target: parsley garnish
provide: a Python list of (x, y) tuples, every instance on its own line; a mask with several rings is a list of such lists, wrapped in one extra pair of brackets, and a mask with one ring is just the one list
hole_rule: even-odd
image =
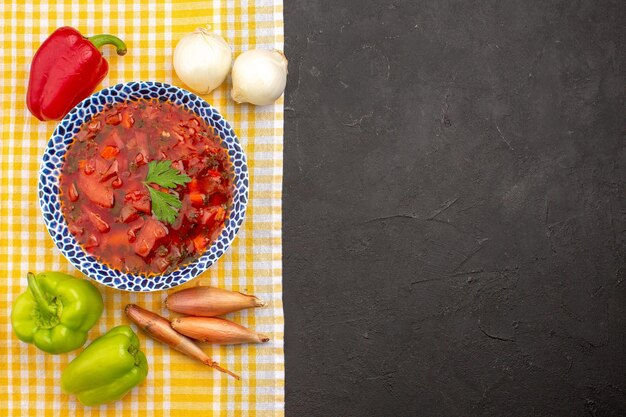
[(154, 183), (166, 188), (174, 188), (178, 185), (184, 185), (192, 180), (191, 178), (176, 169), (171, 167), (172, 162), (168, 160), (164, 160), (162, 161), (153, 161), (148, 164), (148, 173), (146, 179), (146, 183)]
[(164, 192), (156, 190), (148, 185), (148, 188), (152, 204), (152, 211), (158, 220), (173, 224), (176, 220), (178, 214), (178, 210), (182, 207), (181, 201), (174, 195)]
[(148, 164), (148, 173), (144, 182), (149, 191), (152, 205), (152, 211), (158, 220), (173, 224), (176, 220), (178, 214), (178, 210), (182, 207), (182, 203), (177, 196), (155, 189), (147, 184), (153, 183), (165, 188), (174, 188), (178, 185), (184, 185), (192, 179), (171, 166), (171, 161), (165, 160), (163, 161), (153, 161)]

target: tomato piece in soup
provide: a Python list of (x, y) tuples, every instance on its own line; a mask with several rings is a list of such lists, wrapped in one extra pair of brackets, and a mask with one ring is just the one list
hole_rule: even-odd
[(77, 185), (81, 194), (86, 196), (91, 202), (99, 206), (110, 208), (114, 206), (114, 198), (113, 189), (105, 183), (103, 183), (98, 179), (96, 175), (86, 175), (83, 170), (77, 177)]

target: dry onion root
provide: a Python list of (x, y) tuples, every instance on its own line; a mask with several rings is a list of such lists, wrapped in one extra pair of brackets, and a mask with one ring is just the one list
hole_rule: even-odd
[(144, 332), (154, 339), (166, 344), (172, 348), (190, 357), (200, 361), (206, 365), (240, 380), (239, 376), (221, 367), (209, 357), (190, 339), (174, 330), (168, 320), (152, 312), (133, 304), (128, 304), (124, 310), (129, 319), (139, 326)]
[(246, 308), (265, 307), (266, 303), (254, 296), (213, 287), (203, 286), (184, 289), (169, 296), (165, 301), (165, 305), (169, 310), (186, 315), (212, 317), (238, 311)]
[(221, 345), (226, 344), (257, 343), (265, 343), (269, 341), (269, 337), (250, 330), (245, 327), (227, 320), (219, 318), (205, 317), (183, 317), (172, 320), (171, 326), (178, 332), (194, 339), (202, 341)]

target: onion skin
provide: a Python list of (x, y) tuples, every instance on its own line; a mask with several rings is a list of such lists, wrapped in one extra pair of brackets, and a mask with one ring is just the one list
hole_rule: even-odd
[(178, 332), (194, 339), (219, 345), (249, 343), (265, 343), (269, 341), (269, 337), (252, 331), (243, 326), (221, 318), (201, 317), (181, 317), (173, 320), (171, 324), (174, 329)]
[(273, 103), (283, 94), (286, 84), (288, 69), (288, 62), (283, 52), (276, 50), (253, 49), (243, 53), (236, 58), (231, 72), (232, 86), (231, 96), (236, 103), (250, 103), (256, 105), (268, 105)]
[(180, 352), (205, 364), (206, 365), (240, 380), (239, 376), (221, 367), (209, 357), (191, 340), (185, 336), (175, 331), (168, 320), (152, 312), (133, 304), (128, 304), (125, 309), (125, 312), (128, 317), (147, 334), (154, 339), (163, 343)]
[(248, 308), (265, 307), (266, 303), (254, 296), (213, 287), (205, 286), (199, 286), (182, 290), (168, 296), (165, 302), (165, 306), (170, 310), (179, 313), (194, 316), (215, 317)]
[(176, 45), (173, 56), (173, 63), (174, 69), (179, 78), (192, 90), (200, 94), (207, 94), (221, 85), (227, 77), (232, 65), (232, 52), (227, 42), (219, 35), (204, 28), (197, 28), (194, 32), (187, 34)]

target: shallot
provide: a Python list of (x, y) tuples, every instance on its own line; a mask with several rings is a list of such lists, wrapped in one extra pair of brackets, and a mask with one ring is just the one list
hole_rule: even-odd
[(133, 304), (128, 304), (124, 310), (129, 319), (139, 326), (144, 332), (154, 339), (168, 345), (174, 349), (190, 357), (198, 360), (206, 365), (231, 376), (239, 381), (239, 376), (221, 367), (207, 355), (190, 339), (174, 330), (168, 320), (152, 312)]
[(213, 287), (205, 286), (197, 286), (199, 287), (188, 288), (177, 292), (169, 296), (165, 301), (165, 305), (169, 310), (186, 315), (213, 317), (237, 311), (248, 308), (263, 307), (267, 304), (255, 296)]
[(243, 326), (221, 318), (203, 317), (181, 317), (172, 320), (171, 326), (178, 332), (194, 339), (219, 345), (230, 344), (253, 343), (265, 343), (271, 340), (267, 336), (252, 331)]

